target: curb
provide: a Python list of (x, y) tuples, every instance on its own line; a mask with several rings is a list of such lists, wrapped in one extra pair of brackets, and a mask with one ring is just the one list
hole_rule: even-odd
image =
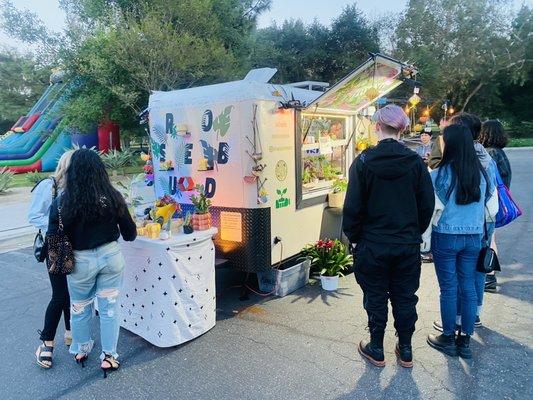
[(503, 150), (508, 151), (524, 151), (533, 150), (533, 146), (529, 146), (527, 147), (507, 147)]

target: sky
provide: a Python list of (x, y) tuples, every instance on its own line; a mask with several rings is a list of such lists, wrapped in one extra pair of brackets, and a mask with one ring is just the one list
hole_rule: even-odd
[[(268, 26), (274, 21), (280, 23), (287, 19), (301, 19), (305, 22), (312, 22), (315, 18), (325, 25), (329, 24), (332, 19), (340, 14), (344, 6), (354, 3), (354, 0), (273, 0), (271, 10), (261, 15), (258, 22), (260, 27)], [(36, 13), (51, 30), (60, 31), (65, 25), (65, 16), (58, 4), (58, 0), (10, 0), (19, 8), (27, 8)], [(388, 12), (399, 12), (404, 9), (408, 0), (356, 0), (358, 6), (370, 19)], [(0, 43), (9, 44), (23, 51), (25, 45), (15, 42), (4, 34), (0, 32)], [(513, 0), (517, 9), (523, 2), (533, 5), (533, 0)]]

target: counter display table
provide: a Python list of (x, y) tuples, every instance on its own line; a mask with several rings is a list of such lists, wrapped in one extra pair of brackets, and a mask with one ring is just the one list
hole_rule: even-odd
[(123, 286), (119, 300), (121, 311), (121, 326), (126, 329), (142, 337), (154, 345), (160, 347), (175, 346), (198, 337), (214, 327), (216, 320), (215, 270), (215, 251), (212, 238), (217, 232), (216, 227), (205, 231), (196, 231), (191, 234), (175, 234), (169, 240), (151, 239), (139, 236), (135, 242), (121, 242), (121, 247), (126, 263)]

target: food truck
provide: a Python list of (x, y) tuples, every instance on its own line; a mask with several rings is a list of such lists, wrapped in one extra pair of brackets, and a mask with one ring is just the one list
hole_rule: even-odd
[(219, 229), (214, 241), (218, 256), (228, 259), (234, 268), (250, 272), (263, 271), (299, 253), (304, 246), (319, 239), (322, 215), (327, 205), (327, 197), (336, 181), (347, 177), (349, 167), (357, 153), (357, 142), (369, 140), (372, 129), (370, 118), (377, 100), (408, 79), (413, 79), (417, 71), (411, 66), (379, 54), (373, 54), (366, 62), (325, 92), (284, 84), (268, 83), (277, 70), (269, 68), (251, 70), (243, 80), (166, 92), (152, 92), (149, 101), (149, 127), (154, 176), (153, 185), (157, 197), (171, 194), (187, 211), (191, 206), (190, 196), (195, 194), (195, 185), (202, 184), (212, 203), (211, 211), (213, 223)]

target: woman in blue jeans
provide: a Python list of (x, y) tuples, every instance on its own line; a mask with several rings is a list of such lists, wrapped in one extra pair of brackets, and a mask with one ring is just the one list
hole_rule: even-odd
[(133, 241), (136, 237), (136, 228), (121, 194), (112, 186), (104, 166), (98, 154), (92, 150), (80, 149), (73, 153), (66, 175), (66, 184), (63, 194), (52, 203), (48, 233), (56, 233), (61, 220), (65, 232), (74, 248), (75, 262), (74, 270), (67, 278), (71, 301), (71, 318), (72, 340), (70, 352), (75, 355), (75, 360), (83, 366), (93, 346), (91, 331), (92, 308), (95, 295), (98, 299), (100, 319), (100, 334), (102, 347), (101, 364), (105, 378), (108, 371), (119, 369), (118, 356), (116, 350), (119, 332), (118, 305), (117, 301), (122, 282), (124, 262), (117, 240), (121, 234), (125, 241)]
[[(435, 191), (436, 203), (432, 226), (431, 246), (440, 290), (440, 302), (443, 331), (442, 335), (429, 335), (427, 340), (429, 345), (446, 354), (453, 356), (459, 355), (464, 358), (471, 358), (470, 337), (473, 333), (477, 311), (476, 278), (476, 266), (482, 244), (486, 213), (493, 214), (494, 201), (489, 202), (495, 183), (495, 175), (491, 169), (485, 170), (477, 157), (472, 136), (468, 128), (460, 125), (451, 125), (444, 129), (443, 135), (445, 143), (443, 157), (438, 169), (432, 171), (431, 175)], [(461, 328), (455, 338), (456, 314), (459, 301), (461, 310)]]

